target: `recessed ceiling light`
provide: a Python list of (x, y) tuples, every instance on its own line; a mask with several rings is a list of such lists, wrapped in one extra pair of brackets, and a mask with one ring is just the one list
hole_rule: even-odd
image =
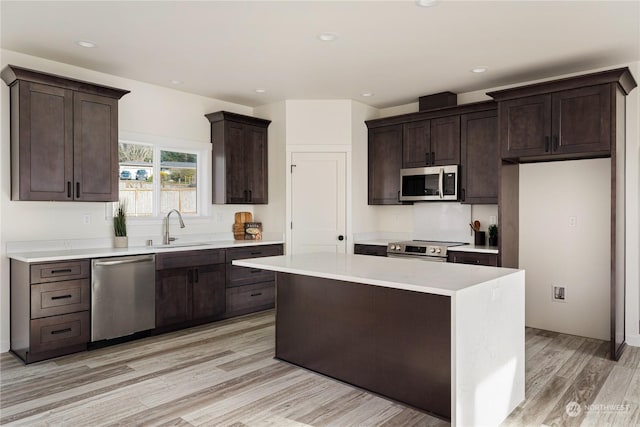
[(476, 73), (483, 73), (487, 71), (488, 69), (488, 67), (484, 66), (476, 66), (471, 69), (471, 72)]
[(318, 35), (318, 38), (322, 41), (333, 41), (337, 38), (337, 34), (329, 32), (323, 32)]
[(97, 47), (97, 44), (93, 42), (86, 40), (80, 40), (76, 42), (79, 46), (86, 48), (93, 48)]
[(175, 85), (179, 85), (183, 84), (183, 81), (174, 79), (175, 80), (171, 80), (171, 83)]
[(368, 92), (366, 92), (361, 94), (362, 97), (370, 97), (374, 96), (374, 93)]
[(419, 6), (424, 7), (429, 7), (433, 6), (437, 4), (438, 0), (416, 0), (416, 4)]
[(260, 88), (259, 88), (255, 89), (256, 94), (257, 93), (260, 93), (261, 94), (266, 92), (266, 89)]

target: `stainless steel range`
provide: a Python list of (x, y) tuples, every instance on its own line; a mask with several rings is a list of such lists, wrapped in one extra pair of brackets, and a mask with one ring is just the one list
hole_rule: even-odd
[(415, 240), (409, 241), (389, 243), (387, 249), (387, 256), (390, 257), (422, 259), (423, 260), (435, 262), (446, 262), (447, 258), (447, 253), (448, 247), (464, 245), (467, 243), (453, 242), (430, 241)]

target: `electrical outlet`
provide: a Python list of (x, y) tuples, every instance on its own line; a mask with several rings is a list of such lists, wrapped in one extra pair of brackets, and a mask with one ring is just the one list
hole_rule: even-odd
[(560, 286), (552, 285), (552, 300), (558, 302), (566, 302), (567, 300), (567, 291), (566, 286)]
[(497, 224), (497, 217), (495, 215), (491, 215), (489, 218), (489, 223), (492, 224)]
[(577, 225), (577, 217), (575, 216), (570, 216), (569, 219), (569, 227), (576, 227)]
[(89, 214), (84, 214), (83, 217), (83, 224), (87, 225), (91, 224), (91, 215)]

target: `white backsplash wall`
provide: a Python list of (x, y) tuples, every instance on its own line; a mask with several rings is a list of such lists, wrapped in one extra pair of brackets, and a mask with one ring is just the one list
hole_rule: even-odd
[[(605, 340), (609, 340), (610, 278), (610, 159), (599, 159), (552, 162), (520, 165), (520, 190), (519, 199), (520, 209), (519, 268), (526, 270), (526, 326)], [(566, 302), (552, 301), (552, 285), (566, 286)]]
[(471, 205), (465, 205), (460, 203), (444, 202), (420, 202), (413, 205), (414, 239), (422, 240), (451, 241), (472, 243), (473, 237), (469, 224), (471, 221)]
[(472, 220), (477, 220), (481, 222), (480, 230), (483, 231), (488, 232), (489, 225), (498, 223), (498, 205), (472, 205)]

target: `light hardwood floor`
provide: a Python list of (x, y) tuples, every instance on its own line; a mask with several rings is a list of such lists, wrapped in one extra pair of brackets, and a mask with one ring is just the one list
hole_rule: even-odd
[[(274, 312), (270, 311), (60, 358), (27, 366), (7, 352), (0, 356), (0, 425), (18, 425), (95, 426), (99, 425), (208, 426), (447, 426), (447, 422), (364, 391), (274, 359)], [(526, 400), (505, 422), (506, 426), (539, 425), (629, 426), (640, 425), (640, 348), (628, 347), (621, 361), (613, 362), (607, 359), (607, 342), (527, 328), (526, 334)], [(565, 407), (572, 401), (576, 402), (577, 416), (570, 416)]]

